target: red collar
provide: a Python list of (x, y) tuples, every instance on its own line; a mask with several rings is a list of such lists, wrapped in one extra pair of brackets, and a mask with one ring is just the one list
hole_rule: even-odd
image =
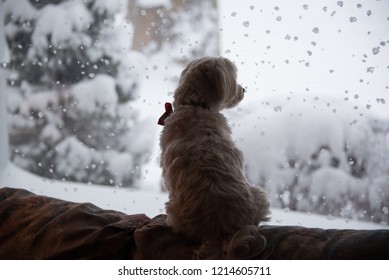
[(165, 113), (159, 118), (158, 123), (160, 125), (164, 126), (165, 124), (165, 119), (169, 117), (173, 112), (172, 104), (168, 102), (166, 102), (165, 105)]

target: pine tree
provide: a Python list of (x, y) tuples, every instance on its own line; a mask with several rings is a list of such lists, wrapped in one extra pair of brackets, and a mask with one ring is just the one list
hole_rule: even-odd
[[(120, 11), (126, 11), (126, 1), (102, 1), (98, 0), (78, 1), (35, 1), (19, 0), (8, 3), (13, 9), (6, 17), (6, 35), (11, 54), (11, 60), (8, 67), (12, 73), (10, 77), (9, 111), (12, 116), (9, 127), (10, 135), (11, 157), (16, 164), (42, 176), (57, 179), (113, 185), (131, 186), (138, 175), (139, 166), (144, 160), (144, 155), (131, 153), (131, 137), (137, 137), (132, 131), (137, 124), (136, 113), (128, 111), (137, 88), (137, 78), (133, 68), (142, 61), (142, 56), (129, 50), (131, 43), (132, 25), (124, 21), (125, 15)], [(25, 7), (25, 13), (18, 12), (21, 6)]]

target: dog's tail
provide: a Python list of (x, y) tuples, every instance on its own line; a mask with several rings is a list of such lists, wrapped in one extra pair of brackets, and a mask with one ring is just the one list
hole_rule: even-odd
[(207, 241), (203, 243), (200, 247), (195, 253), (195, 258), (200, 259), (252, 259), (256, 256), (260, 255), (265, 249), (267, 245), (267, 241), (265, 237), (261, 234), (259, 229), (257, 226), (251, 225), (238, 231), (232, 236), (228, 239), (215, 242), (211, 242)]

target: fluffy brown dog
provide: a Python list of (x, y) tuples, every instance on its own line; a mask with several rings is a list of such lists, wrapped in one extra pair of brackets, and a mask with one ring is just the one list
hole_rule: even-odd
[(174, 231), (194, 240), (198, 240), (202, 245), (196, 254), (197, 258), (221, 259), (251, 258), (260, 253), (265, 246), (266, 240), (260, 234), (257, 226), (262, 221), (266, 220), (269, 213), (269, 204), (263, 189), (251, 187), (244, 174), (244, 166), (242, 154), (236, 147), (231, 137), (231, 131), (226, 119), (219, 111), (236, 106), (244, 97), (244, 89), (237, 83), (236, 66), (226, 58), (207, 58), (193, 60), (182, 72), (178, 87), (175, 91), (173, 104), (175, 111), (167, 118), (160, 139), (161, 153), (161, 164), (166, 187), (169, 193), (169, 200), (166, 204), (167, 221)]

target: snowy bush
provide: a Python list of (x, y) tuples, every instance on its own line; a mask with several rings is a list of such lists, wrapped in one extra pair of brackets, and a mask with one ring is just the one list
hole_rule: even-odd
[(57, 1), (45, 4), (38, 1), (16, 0), (18, 1), (6, 1), (5, 31), (11, 54), (7, 68), (10, 72), (8, 109), (11, 116), (9, 125), (11, 154), (12, 160), (18, 165), (40, 175), (51, 178), (110, 185), (131, 186), (139, 176), (140, 165), (144, 163), (151, 148), (143, 149), (143, 157), (133, 150), (132, 141), (139, 142), (138, 137), (145, 137), (132, 131), (137, 125), (137, 113), (131, 110), (130, 105), (136, 94), (140, 67), (145, 60), (141, 54), (130, 50), (132, 42), (133, 26), (125, 21), (127, 2), (123, 0), (107, 1), (98, 0), (78, 1)]
[(388, 222), (389, 188), (389, 131), (386, 119), (381, 119), (371, 114), (362, 117), (352, 110), (333, 111), (323, 102), (316, 98), (311, 101), (295, 96), (291, 103), (274, 99), (251, 105), (242, 119), (237, 118), (233, 135), (239, 135), (237, 142), (244, 152), (247, 163), (248, 175), (252, 183), (263, 186), (269, 194), (273, 206), (288, 209), (356, 219), (372, 220), (378, 222)]

